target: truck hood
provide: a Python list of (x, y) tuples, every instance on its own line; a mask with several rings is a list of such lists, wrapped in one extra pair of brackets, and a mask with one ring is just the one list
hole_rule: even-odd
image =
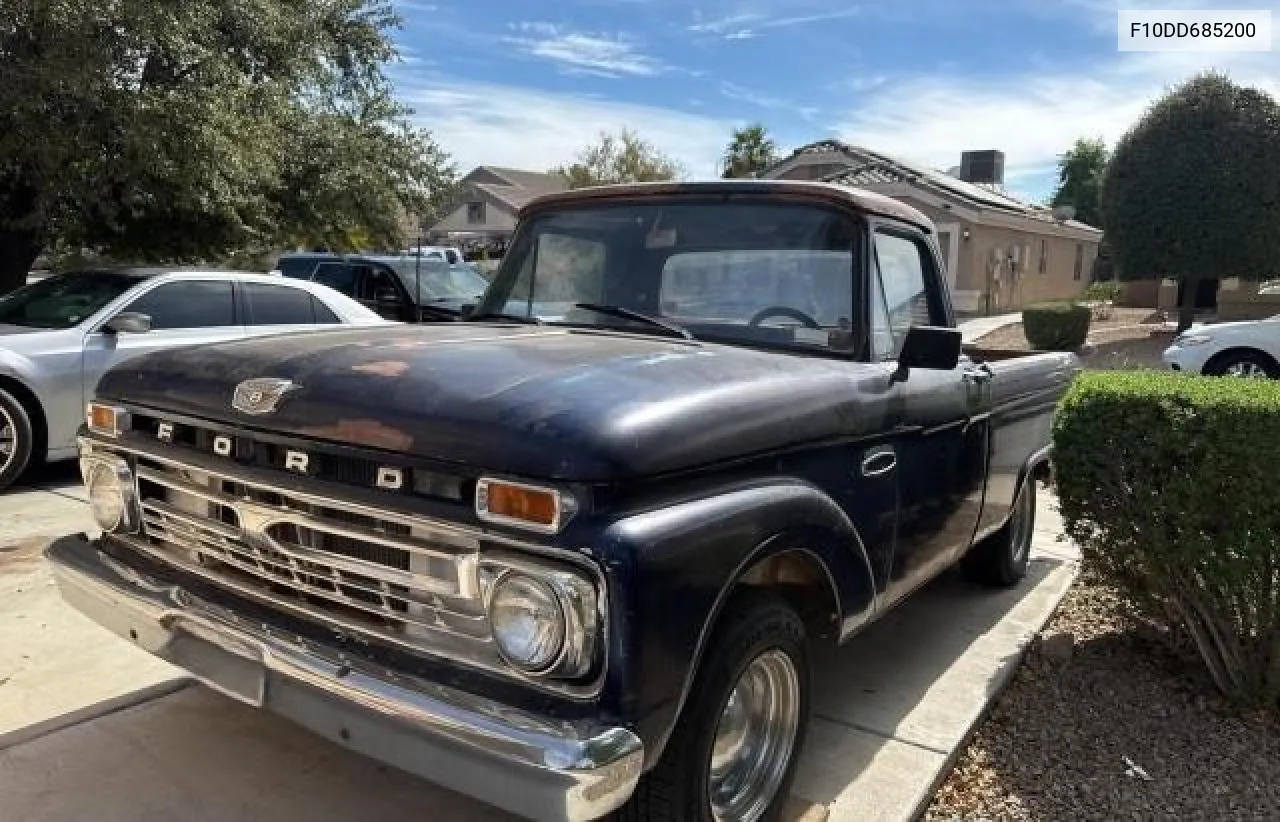
[[(573, 481), (602, 481), (668, 472), (839, 435), (848, 436), (882, 421), (858, 419), (858, 401), (863, 392), (884, 390), (883, 370), (873, 366), (632, 334), (532, 326), (510, 327), (461, 323), (456, 324), (337, 330), (262, 338), (143, 355), (109, 371), (98, 385), (98, 396), (276, 433), (392, 451), (526, 476)], [(269, 416), (246, 416), (230, 406), (236, 384), (255, 377), (285, 378), (296, 384)]]

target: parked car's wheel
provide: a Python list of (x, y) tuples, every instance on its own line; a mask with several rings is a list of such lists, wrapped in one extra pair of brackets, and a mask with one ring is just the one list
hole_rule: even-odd
[(1025, 577), (1028, 566), (1036, 512), (1037, 480), (1029, 473), (1018, 490), (1008, 521), (995, 533), (973, 547), (961, 562), (961, 570), (969, 579), (980, 584), (995, 587), (1013, 587)]
[(1272, 358), (1261, 352), (1245, 350), (1229, 351), (1215, 357), (1205, 364), (1203, 374), (1211, 376), (1229, 376), (1249, 378), (1280, 378), (1280, 367)]
[(12, 485), (27, 467), (31, 459), (34, 439), (32, 426), (25, 408), (8, 392), (0, 389), (0, 491)]
[(757, 589), (742, 589), (724, 611), (681, 716), (658, 764), (640, 783), (631, 801), (617, 813), (620, 820), (678, 820), (692, 822), (757, 822), (776, 819), (785, 803), (810, 716), (810, 674), (804, 624), (794, 610), (779, 598)]

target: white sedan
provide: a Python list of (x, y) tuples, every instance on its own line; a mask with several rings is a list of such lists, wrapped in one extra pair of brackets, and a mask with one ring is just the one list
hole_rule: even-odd
[(316, 330), (347, 325), (374, 325), (388, 322), (360, 303), (318, 283), (240, 272), (157, 269), (108, 269), (60, 273), (38, 280), (0, 298), (0, 490), (11, 484), (27, 467), (76, 456), (76, 433), (102, 372), (126, 359), (155, 350), (219, 342), (260, 335)]
[(1280, 379), (1280, 315), (1263, 320), (1203, 325), (1195, 325), (1177, 337), (1163, 353), (1163, 361), (1168, 367), (1181, 372), (1214, 376), (1256, 377)]

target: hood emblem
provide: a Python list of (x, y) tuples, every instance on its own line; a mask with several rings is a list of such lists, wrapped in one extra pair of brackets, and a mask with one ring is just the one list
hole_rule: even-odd
[(278, 378), (256, 378), (241, 382), (236, 386), (231, 404), (233, 408), (246, 414), (259, 415), (273, 412), (281, 399), (286, 393), (299, 387), (290, 380)]

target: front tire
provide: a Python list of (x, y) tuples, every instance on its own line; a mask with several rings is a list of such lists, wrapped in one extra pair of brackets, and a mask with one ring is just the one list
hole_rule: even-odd
[(1008, 521), (996, 532), (972, 548), (961, 562), (961, 570), (970, 580), (988, 587), (1014, 587), (1025, 577), (1028, 567), (1036, 513), (1037, 485), (1032, 472), (1028, 472), (1018, 489)]
[(1211, 360), (1204, 366), (1203, 373), (1209, 376), (1227, 376), (1243, 378), (1280, 378), (1280, 368), (1274, 360), (1261, 352), (1247, 351), (1234, 351), (1220, 355)]
[(26, 469), (31, 461), (34, 444), (34, 434), (30, 419), (25, 408), (8, 392), (0, 389), (0, 491), (10, 487)]
[(630, 822), (667, 820), (685, 822), (760, 822), (777, 819), (786, 801), (809, 721), (811, 681), (804, 625), (797, 613), (779, 598), (765, 591), (745, 588), (738, 592), (722, 614), (687, 702), (659, 763), (642, 779), (629, 803), (620, 810), (616, 818)]

